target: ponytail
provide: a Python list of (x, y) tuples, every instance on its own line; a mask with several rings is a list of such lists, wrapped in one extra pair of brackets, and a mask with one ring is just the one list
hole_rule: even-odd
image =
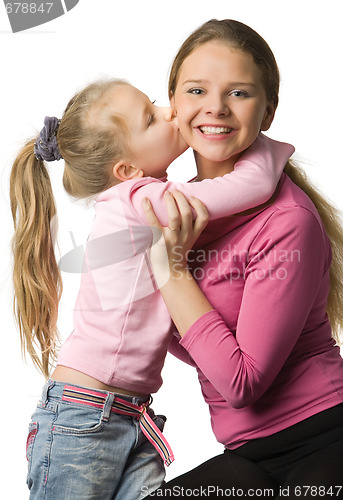
[[(11, 208), (15, 231), (12, 242), (12, 247), (14, 260), (13, 277), (15, 297), (14, 302), (14, 311), (20, 333), (21, 345), (23, 354), (27, 351), (30, 355), (35, 366), (48, 378), (51, 363), (56, 357), (57, 323), (58, 305), (62, 290), (62, 284), (60, 272), (55, 258), (50, 224), (56, 213), (56, 208), (49, 176), (47, 169), (43, 161), (37, 158), (34, 153), (35, 140), (32, 140), (25, 145), (16, 159), (12, 168), (10, 182), (10, 194)], [(36, 347), (40, 348), (41, 354), (37, 354)]]
[(89, 198), (107, 189), (113, 184), (112, 165), (128, 151), (126, 124), (122, 117), (113, 107), (113, 91), (129, 83), (118, 79), (95, 82), (79, 92), (70, 100), (61, 120), (54, 117), (45, 117), (44, 126), (36, 141), (32, 140), (23, 147), (13, 165), (10, 180), (10, 199), (15, 231), (12, 243), (14, 262), (13, 276), (14, 286), (14, 311), (19, 329), (23, 355), (27, 350), (36, 366), (47, 378), (52, 363), (56, 358), (58, 332), (57, 327), (58, 306), (62, 291), (62, 278), (54, 255), (53, 240), (50, 226), (56, 210), (53, 194), (48, 172), (44, 161), (49, 161), (64, 159), (64, 170), (63, 181), (66, 191), (75, 198)]
[(298, 185), (313, 202), (323, 222), (330, 240), (332, 251), (332, 263), (330, 269), (330, 291), (328, 299), (327, 310), (328, 315), (332, 329), (333, 335), (338, 344), (342, 344), (343, 314), (343, 231), (341, 215), (338, 209), (322, 196), (314, 186), (310, 182), (304, 170), (292, 161), (288, 161), (284, 170), (294, 183)]

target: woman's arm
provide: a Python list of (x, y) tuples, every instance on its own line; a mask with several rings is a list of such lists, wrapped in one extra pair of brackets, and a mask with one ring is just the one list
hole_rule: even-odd
[[(258, 138), (244, 153), (236, 164), (233, 172), (214, 179), (206, 179), (200, 182), (186, 183), (167, 182), (163, 183), (157, 180), (149, 182), (142, 180), (141, 184), (135, 183), (130, 194), (130, 199), (137, 213), (141, 216), (141, 208), (144, 198), (149, 198), (153, 206), (155, 213), (162, 225), (167, 226), (167, 219), (163, 197), (165, 192), (179, 190), (188, 198), (192, 196), (199, 198), (206, 206), (209, 213), (209, 219), (213, 220), (250, 209), (267, 201), (273, 195), (285, 164), (294, 151), (294, 147), (288, 144), (272, 140), (260, 133)], [(126, 189), (125, 182), (121, 189)]]
[(172, 336), (171, 340), (168, 347), (168, 351), (174, 356), (180, 360), (194, 367), (196, 366), (196, 363), (194, 362), (189, 354), (185, 348), (181, 346), (179, 340), (176, 336)]
[[(254, 402), (267, 390), (281, 369), (299, 338), (321, 286), (326, 286), (323, 280), (326, 269), (326, 249), (322, 229), (312, 213), (303, 207), (291, 207), (274, 212), (256, 237), (251, 250), (251, 256), (245, 271), (245, 282), (236, 332), (231, 332), (220, 315), (210, 304), (187, 270), (175, 269), (170, 271), (170, 279), (161, 289), (162, 295), (182, 338), (181, 345), (186, 349), (207, 378), (221, 395), (235, 408), (241, 408)], [(179, 233), (178, 246), (184, 247), (186, 229)], [(163, 228), (170, 256), (169, 230)], [(148, 210), (149, 223), (157, 224), (154, 216)], [(171, 256), (170, 263), (171, 270), (176, 261)]]

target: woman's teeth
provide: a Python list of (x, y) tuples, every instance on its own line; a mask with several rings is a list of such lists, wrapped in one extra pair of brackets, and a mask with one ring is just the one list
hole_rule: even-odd
[(205, 126), (201, 126), (203, 127), (199, 127), (202, 133), (203, 133), (206, 135), (225, 134), (227, 134), (231, 132), (232, 130), (231, 128), (223, 127), (217, 127)]

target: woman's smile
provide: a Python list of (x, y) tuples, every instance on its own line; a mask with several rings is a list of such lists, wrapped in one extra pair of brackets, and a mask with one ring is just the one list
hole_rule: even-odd
[(226, 126), (219, 125), (201, 125), (195, 128), (203, 135), (206, 136), (206, 139), (213, 140), (220, 140), (227, 139), (234, 131), (234, 129)]

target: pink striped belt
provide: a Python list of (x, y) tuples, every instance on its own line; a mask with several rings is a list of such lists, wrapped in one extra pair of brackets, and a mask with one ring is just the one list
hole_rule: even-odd
[[(162, 458), (167, 467), (174, 461), (174, 456), (169, 444), (157, 426), (150, 417), (147, 410), (151, 403), (151, 399), (141, 405), (137, 405), (129, 401), (123, 399), (114, 395), (111, 411), (115, 413), (136, 418), (139, 422), (142, 432), (155, 448)], [(63, 401), (72, 402), (93, 406), (99, 408), (103, 408), (107, 398), (105, 393), (89, 389), (81, 388), (73, 386), (65, 385), (62, 398)]]

